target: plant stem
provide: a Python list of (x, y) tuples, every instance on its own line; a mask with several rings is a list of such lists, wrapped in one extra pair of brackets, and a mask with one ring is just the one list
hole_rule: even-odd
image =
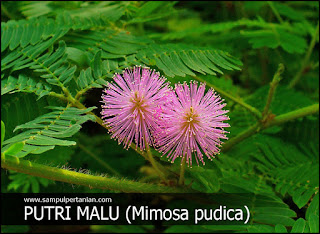
[(168, 183), (164, 174), (159, 168), (158, 165), (153, 157), (151, 152), (150, 149), (150, 148), (146, 141), (145, 140), (146, 144), (146, 150), (148, 158), (148, 160), (151, 164), (161, 179), (167, 184), (168, 184)]
[(264, 129), (270, 127), (277, 125), (279, 125), (292, 120), (309, 115), (316, 114), (314, 113), (319, 113), (319, 103), (318, 103), (293, 111), (277, 116), (269, 122), (268, 121), (264, 127), (263, 127)]
[(68, 183), (81, 185), (91, 187), (89, 188), (109, 189), (107, 190), (119, 191), (128, 193), (132, 192), (143, 193), (178, 193), (195, 192), (194, 190), (187, 188), (177, 188), (160, 185), (144, 183), (137, 182), (124, 179), (118, 179), (113, 177), (109, 177), (95, 176), (81, 173), (44, 165), (25, 160), (10, 156), (3, 156), (3, 153), (1, 156), (1, 167), (5, 169), (17, 171), (18, 172), (27, 174), (56, 181), (60, 181)]
[(225, 143), (222, 149), (222, 152), (226, 152), (236, 144), (240, 142), (253, 135), (261, 130), (266, 129), (273, 126), (282, 124), (289, 121), (302, 117), (309, 115), (311, 115), (319, 112), (319, 105), (318, 103), (306, 107), (277, 116), (274, 118), (264, 123), (262, 122), (258, 122), (254, 125), (250, 127), (246, 130), (242, 132)]
[(47, 95), (54, 97), (55, 97), (63, 101), (68, 102), (68, 98), (62, 94), (60, 94), (53, 92), (51, 92)]
[(230, 139), (225, 143), (224, 144), (221, 150), (222, 152), (226, 152), (227, 151), (235, 145), (258, 132), (259, 130), (260, 123), (258, 121), (256, 124), (250, 127), (246, 130), (240, 133), (236, 136)]
[(180, 170), (179, 185), (183, 185), (184, 183), (185, 166), (186, 164), (186, 155), (182, 160)]
[(278, 20), (281, 24), (284, 23), (284, 22), (276, 8), (274, 6), (272, 1), (267, 1), (270, 7)]
[(299, 81), (305, 70), (307, 65), (308, 65), (309, 61), (311, 55), (313, 50), (316, 43), (316, 40), (319, 34), (319, 20), (318, 23), (316, 27), (316, 29), (313, 35), (311, 42), (310, 42), (308, 50), (305, 56), (300, 69), (293, 79), (291, 81), (288, 86), (289, 88), (293, 88)]
[(111, 166), (97, 156), (86, 148), (85, 146), (79, 143), (76, 145), (78, 145), (80, 149), (81, 149), (91, 157), (97, 161), (109, 171), (115, 175), (121, 177), (122, 175), (111, 167)]
[(208, 86), (211, 87), (220, 94), (225, 97), (228, 98), (233, 101), (237, 103), (242, 106), (248, 110), (253, 114), (259, 119), (261, 119), (262, 115), (260, 111), (254, 107), (248, 104), (241, 100), (241, 98), (237, 97), (235, 97), (232, 95), (226, 92), (221, 89), (210, 83), (208, 83), (204, 80), (198, 77), (193, 77), (196, 79), (201, 82), (203, 82), (207, 83)]
[(279, 83), (281, 79), (280, 75), (282, 74), (284, 70), (284, 66), (283, 64), (279, 64), (278, 68), (275, 74), (274, 75), (272, 82), (270, 83), (270, 87), (266, 104), (264, 109), (262, 113), (262, 121), (264, 121), (268, 114), (268, 113), (276, 88)]

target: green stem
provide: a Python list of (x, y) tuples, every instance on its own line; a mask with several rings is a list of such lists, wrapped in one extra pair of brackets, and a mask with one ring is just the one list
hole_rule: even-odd
[(109, 171), (115, 175), (121, 177), (122, 175), (111, 167), (111, 166), (97, 156), (86, 148), (85, 146), (79, 143), (76, 145), (78, 145), (80, 149), (81, 149), (91, 157), (97, 161)]
[(288, 113), (277, 116), (269, 122), (267, 122), (263, 129), (277, 125), (279, 125), (292, 120), (309, 115), (319, 113), (319, 103), (317, 103), (294, 111), (288, 112)]
[(236, 136), (230, 139), (225, 143), (224, 144), (221, 150), (222, 152), (226, 152), (227, 151), (235, 145), (258, 132), (259, 130), (260, 124), (259, 122), (254, 125), (250, 127), (244, 131), (240, 133)]
[(17, 171), (18, 172), (49, 179), (51, 180), (58, 181), (86, 186), (93, 188), (106, 189), (114, 191), (119, 191), (128, 193), (132, 192), (143, 193), (178, 193), (195, 192), (194, 190), (186, 188), (178, 188), (170, 187), (162, 185), (150, 184), (137, 182), (124, 179), (120, 179), (109, 177), (95, 176), (53, 167), (48, 166), (17, 158), (18, 157), (5, 156), (4, 157), (2, 153), (1, 158), (1, 167), (5, 169)]
[(232, 95), (226, 92), (210, 83), (208, 83), (204, 80), (198, 77), (193, 77), (198, 81), (207, 83), (208, 86), (212, 88), (220, 94), (225, 97), (228, 98), (233, 101), (237, 103), (242, 106), (248, 110), (253, 114), (259, 119), (261, 119), (262, 115), (260, 111), (254, 107), (248, 104), (241, 100), (241, 98), (237, 97), (235, 97)]
[(185, 166), (186, 164), (186, 155), (182, 160), (180, 170), (179, 185), (183, 185), (184, 183)]
[(281, 24), (284, 23), (284, 22), (276, 8), (274, 6), (272, 1), (268, 1), (268, 3), (273, 12), (278, 20)]
[(151, 164), (161, 179), (167, 184), (168, 184), (168, 183), (164, 174), (159, 168), (158, 165), (152, 155), (149, 145), (146, 142), (146, 150), (148, 158), (148, 160)]
[(65, 95), (56, 93), (55, 92), (51, 92), (47, 95), (54, 97), (55, 97), (63, 101), (68, 102), (69, 101), (67, 97)]
[(264, 123), (262, 122), (258, 122), (254, 125), (250, 127), (236, 136), (227, 141), (224, 145), (222, 149), (222, 153), (227, 151), (235, 145), (260, 131), (261, 130), (266, 129), (273, 126), (282, 124), (289, 121), (302, 117), (309, 115), (311, 115), (319, 112), (319, 103), (306, 107), (277, 116), (271, 120), (268, 121)]
[(78, 92), (77, 93), (75, 96), (75, 99), (78, 100), (79, 100), (82, 95), (87, 91), (88, 91), (88, 89), (85, 89), (81, 90)]
[(313, 35), (311, 42), (310, 42), (308, 50), (305, 56), (300, 69), (293, 79), (291, 81), (288, 86), (289, 88), (293, 88), (299, 81), (305, 70), (307, 65), (308, 65), (309, 61), (311, 55), (313, 50), (316, 43), (316, 40), (319, 34), (319, 20), (318, 23), (316, 27), (316, 29)]
[(275, 74), (274, 75), (272, 82), (270, 83), (270, 87), (266, 104), (264, 109), (262, 113), (262, 120), (263, 122), (268, 115), (268, 112), (274, 95), (276, 88), (278, 85), (281, 79), (280, 75), (282, 74), (284, 70), (284, 66), (283, 64), (279, 64), (278, 68)]

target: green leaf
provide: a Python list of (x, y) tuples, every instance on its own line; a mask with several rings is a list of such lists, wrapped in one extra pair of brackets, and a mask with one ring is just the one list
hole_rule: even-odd
[(310, 232), (313, 233), (318, 233), (319, 231), (319, 216), (312, 214), (311, 214), (309, 218), (309, 219), (308, 223), (309, 221)]
[(273, 5), (279, 13), (281, 15), (285, 16), (290, 19), (297, 21), (301, 21), (305, 20), (304, 16), (297, 11), (291, 7), (285, 4), (276, 2), (272, 2)]
[(3, 151), (5, 152), (9, 147), (9, 149), (17, 142), (24, 141), (25, 144), (20, 152), (14, 156), (20, 157), (24, 157), (30, 153), (35, 154), (40, 154), (44, 152), (53, 149), (56, 145), (63, 146), (69, 146), (77, 144), (74, 141), (62, 140), (60, 138), (70, 137), (80, 130), (82, 124), (88, 120), (95, 121), (95, 119), (91, 114), (85, 114), (89, 112), (96, 107), (93, 107), (82, 110), (72, 107), (49, 107), (55, 110), (37, 118), (34, 120), (24, 124), (17, 126), (14, 131), (21, 129), (27, 130), (3, 142), (4, 146)]
[(25, 16), (30, 17), (36, 17), (48, 14), (52, 9), (51, 7), (53, 2), (47, 1), (43, 2), (27, 2), (23, 4), (20, 8), (20, 9)]
[[(308, 202), (317, 191), (319, 184), (319, 180), (318, 176), (319, 170), (319, 154), (317, 151), (313, 152), (307, 152), (293, 144), (285, 142), (278, 138), (264, 135), (261, 134), (256, 136), (243, 142), (233, 149), (232, 152), (235, 152), (235, 157), (242, 158), (253, 162), (261, 173), (268, 175), (268, 181), (275, 185), (275, 190), (283, 195), (283, 196), (288, 193), (292, 198), (295, 204), (300, 208), (306, 205)], [(247, 143), (250, 140), (250, 144)], [(248, 153), (250, 157), (248, 159)]]
[(46, 40), (51, 38), (55, 38), (54, 40), (60, 37), (66, 33), (70, 29), (64, 25), (64, 26), (60, 27), (56, 27), (56, 23), (53, 19), (44, 17), (37, 18), (39, 19), (21, 20), (17, 21), (11, 20), (5, 23), (1, 21), (1, 30), (2, 28), (1, 37), (1, 52), (5, 51), (9, 45), (9, 50), (13, 50), (20, 46), (23, 48), (29, 45), (35, 45), (42, 41), (42, 40)]
[(196, 168), (191, 168), (187, 170), (188, 175), (189, 175), (194, 179), (192, 183), (192, 187), (196, 190), (209, 193), (213, 193), (219, 191), (220, 188), (219, 179), (214, 170), (208, 169), (204, 169), (200, 167), (194, 167)]
[(71, 47), (67, 47), (66, 50), (66, 54), (68, 55), (67, 59), (78, 65), (76, 66), (82, 67), (86, 66), (88, 62), (88, 58), (86, 54), (83, 51), (76, 48)]
[(15, 143), (11, 145), (9, 145), (11, 146), (2, 153), (5, 155), (15, 156), (20, 152), (21, 152), (25, 144), (24, 142), (19, 142)]
[(275, 232), (278, 233), (287, 233), (287, 229), (285, 228), (286, 227), (280, 224), (277, 224), (275, 227)]
[(299, 218), (294, 224), (292, 228), (291, 233), (304, 233), (305, 231), (306, 226), (306, 222), (303, 218)]
[(43, 187), (47, 187), (50, 184), (54, 184), (55, 182), (51, 180), (20, 173), (18, 173), (14, 171), (10, 171), (10, 174), (8, 178), (9, 178), (10, 182), (7, 187), (8, 191), (20, 192), (25, 193), (31, 192), (35, 193), (39, 193)]
[(154, 11), (158, 8), (162, 6), (162, 5), (166, 3), (165, 1), (155, 1), (157, 2), (149, 1), (151, 2), (147, 2), (141, 7), (140, 7), (136, 14), (139, 17), (143, 17), (148, 15)]
[(247, 230), (248, 230), (249, 233), (270, 233), (274, 232), (274, 231), (273, 227), (268, 225), (264, 225), (260, 224), (261, 225), (253, 225), (249, 226)]
[(7, 94), (8, 93), (12, 94), (13, 93), (20, 92), (33, 93), (37, 95), (39, 99), (49, 94), (52, 88), (50, 85), (37, 79), (29, 77), (23, 74), (20, 74), (18, 78), (18, 79), (12, 76), (10, 76), (6, 79), (2, 80), (1, 85), (1, 95)]
[(96, 79), (97, 79), (101, 78), (102, 74), (101, 56), (101, 51), (99, 50), (95, 55), (92, 61), (91, 62), (91, 66), (93, 70), (93, 74), (95, 78)]
[(229, 70), (234, 70), (232, 69), (241, 70), (237, 65), (242, 63), (224, 51), (214, 50), (210, 48), (199, 48), (187, 45), (181, 44), (178, 45), (174, 44), (161, 45), (151, 44), (150, 46), (140, 50), (139, 51), (136, 56), (138, 59), (149, 65), (153, 65), (153, 61), (155, 61), (155, 65), (167, 75), (171, 77), (177, 76), (194, 75), (193, 70), (202, 74), (209, 74), (216, 75), (215, 71), (216, 72), (223, 73), (218, 67)]
[[(238, 42), (241, 39), (247, 39), (254, 49), (264, 47), (268, 47), (274, 49), (278, 47), (281, 47), (289, 53), (303, 53), (307, 48), (307, 44), (305, 36), (308, 34), (307, 23), (301, 23), (301, 16), (298, 12), (293, 13), (292, 11), (289, 15), (294, 19), (300, 18), (299, 23), (303, 25), (303, 26), (284, 24), (271, 23), (264, 21), (261, 17), (257, 20), (242, 19), (226, 22), (220, 22), (209, 24), (202, 23), (196, 27), (190, 27), (184, 30), (179, 29), (183, 26), (183, 23), (188, 23), (181, 20), (181, 26), (173, 32), (155, 34), (154, 37), (161, 37), (163, 41), (169, 39), (171, 40), (191, 37), (193, 39), (197, 39), (208, 34), (212, 37), (216, 37), (218, 41), (220, 40), (225, 43), (224, 39), (233, 40), (227, 37), (234, 34)], [(273, 4), (280, 8), (282, 13), (290, 11), (289, 7), (285, 6), (288, 9), (284, 9), (283, 4)], [(247, 28), (249, 30), (243, 30), (243, 28)]]
[[(276, 115), (280, 115), (309, 105), (314, 104), (314, 101), (309, 98), (301, 92), (290, 89), (283, 85), (279, 85), (276, 90), (272, 101), (270, 107), (271, 112)], [(266, 85), (256, 90), (253, 94), (249, 96), (245, 99), (246, 103), (251, 105), (262, 111), (266, 103), (270, 86)], [(290, 99), (290, 102), (286, 101), (286, 100)]]
[(58, 35), (47, 41), (34, 45), (30, 45), (24, 48), (19, 48), (6, 56), (1, 62), (2, 69), (5, 70), (10, 68), (11, 72), (27, 68), (31, 69), (35, 72), (39, 72), (43, 74), (39, 76), (42, 77), (49, 83), (53, 85), (61, 86), (67, 83), (72, 79), (74, 74), (76, 70), (76, 66), (70, 66), (67, 61), (66, 46), (65, 41), (59, 41), (59, 48), (55, 51), (49, 51), (48, 53), (42, 54), (44, 50), (48, 48), (60, 35)]
[(89, 51), (92, 56), (90, 59), (101, 49), (101, 59), (111, 59), (120, 58), (137, 53), (138, 50), (143, 48), (152, 41), (146, 37), (136, 36), (131, 35), (129, 32), (123, 31), (117, 31), (108, 29), (102, 32), (101, 31), (89, 32), (85, 34), (81, 33), (74, 33), (70, 38), (78, 43), (70, 43), (70, 46), (77, 48), (83, 51)]
[(107, 76), (109, 78), (113, 76), (113, 74), (118, 67), (118, 63), (114, 61), (110, 60), (107, 60), (101, 61), (101, 51), (98, 51), (91, 62), (91, 67), (85, 70), (81, 70), (80, 75), (77, 79), (77, 84), (80, 89), (79, 93), (80, 92), (85, 92), (90, 89), (93, 88), (102, 88), (108, 84), (106, 80)]
[(1, 149), (3, 144), (3, 143), (5, 136), (5, 125), (3, 121), (1, 119)]
[(289, 33), (286, 31), (281, 29), (275, 30), (270, 30), (272, 29), (268, 30), (264, 30), (246, 31), (241, 31), (241, 34), (249, 38), (249, 43), (251, 43), (253, 48), (260, 48), (265, 46), (274, 49), (280, 46), (287, 52), (290, 53), (297, 53), (301, 54), (304, 53), (307, 48), (307, 43), (305, 39), (303, 37)]
[(311, 218), (311, 216), (319, 217), (319, 194), (317, 193), (312, 199), (311, 203), (310, 203), (308, 208), (306, 212), (306, 219), (308, 222)]
[(176, 1), (169, 2), (167, 1), (147, 1), (149, 2), (145, 2), (142, 6), (137, 9), (133, 18), (133, 19), (129, 20), (127, 24), (138, 23), (148, 22), (150, 21), (160, 19), (166, 17), (167, 17), (176, 13), (176, 11), (173, 7), (176, 3)]

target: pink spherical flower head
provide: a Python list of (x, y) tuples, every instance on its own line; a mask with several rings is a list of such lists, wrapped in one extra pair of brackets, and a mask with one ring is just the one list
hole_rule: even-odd
[(139, 65), (134, 67), (125, 69), (122, 75), (116, 73), (113, 78), (114, 82), (109, 83), (102, 96), (103, 102), (101, 114), (105, 124), (108, 128), (113, 138), (117, 139), (120, 145), (122, 142), (127, 149), (133, 141), (136, 145), (142, 150), (145, 150), (146, 144), (153, 145), (154, 141), (152, 135), (157, 126), (159, 115), (159, 109), (164, 103), (168, 102), (168, 94), (171, 92), (165, 78), (160, 76), (160, 74), (154, 70), (147, 68), (141, 68)]
[(214, 155), (219, 153), (222, 142), (220, 139), (228, 139), (225, 135), (226, 132), (223, 128), (231, 126), (227, 123), (222, 122), (230, 119), (226, 114), (229, 110), (222, 110), (225, 105), (222, 98), (211, 89), (205, 94), (205, 84), (202, 82), (198, 88), (198, 82), (192, 81), (189, 86), (186, 82), (182, 84), (176, 84), (173, 93), (172, 102), (166, 104), (166, 108), (163, 108), (162, 119), (156, 135), (156, 145), (159, 151), (165, 155), (173, 162), (178, 157), (186, 157), (186, 162), (192, 167), (192, 156), (194, 153), (198, 166), (200, 160), (204, 166), (203, 153), (211, 160), (214, 158)]

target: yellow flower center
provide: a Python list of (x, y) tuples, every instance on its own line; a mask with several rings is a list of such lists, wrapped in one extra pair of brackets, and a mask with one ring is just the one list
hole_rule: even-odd
[(185, 131), (187, 131), (188, 127), (190, 132), (190, 128), (194, 128), (194, 124), (198, 123), (199, 121), (198, 117), (200, 116), (198, 114), (194, 112), (194, 109), (191, 105), (190, 110), (187, 111), (184, 117), (184, 121), (185, 120), (182, 125), (182, 129)]
[(145, 101), (144, 97), (138, 95), (138, 91), (137, 90), (134, 94), (134, 98), (133, 96), (130, 101), (134, 104), (134, 105), (132, 109), (134, 112), (134, 110), (138, 110), (140, 113), (144, 111), (146, 106), (145, 104), (144, 106)]
[(194, 114), (194, 109), (191, 105), (190, 109), (191, 110), (187, 112), (185, 116), (186, 122), (191, 123), (189, 124), (194, 123), (198, 122), (197, 118), (199, 115), (195, 113)]

